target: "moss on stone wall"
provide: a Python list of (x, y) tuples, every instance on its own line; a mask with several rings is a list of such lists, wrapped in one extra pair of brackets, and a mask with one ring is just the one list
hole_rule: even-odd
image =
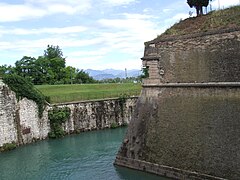
[(8, 85), (10, 89), (16, 93), (16, 96), (18, 100), (25, 97), (28, 99), (35, 101), (37, 103), (38, 109), (39, 117), (42, 117), (42, 114), (45, 108), (45, 105), (47, 97), (46, 97), (39, 91), (35, 88), (34, 88), (33, 84), (28, 81), (24, 78), (20, 76), (13, 74), (9, 74), (11, 75), (5, 75), (3, 78), (3, 82)]
[(6, 151), (10, 151), (16, 148), (17, 146), (15, 142), (11, 142), (13, 143), (6, 143), (2, 145), (4, 146), (0, 147), (0, 152)]

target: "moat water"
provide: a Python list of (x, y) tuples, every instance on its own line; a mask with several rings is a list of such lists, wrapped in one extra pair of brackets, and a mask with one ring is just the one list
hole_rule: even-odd
[(154, 180), (165, 179), (158, 176), (125, 168), (113, 166), (114, 159), (124, 137), (127, 128), (119, 128), (117, 129), (110, 129), (83, 133), (76, 135), (67, 136), (61, 139), (53, 140), (47, 140), (23, 146), (9, 152), (0, 153), (0, 180), (56, 180), (99, 180)]

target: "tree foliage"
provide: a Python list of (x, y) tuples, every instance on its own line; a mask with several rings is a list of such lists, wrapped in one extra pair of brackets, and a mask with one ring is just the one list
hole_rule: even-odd
[(51, 132), (48, 134), (50, 138), (59, 138), (64, 136), (65, 134), (65, 133), (62, 127), (62, 124), (66, 122), (67, 118), (68, 120), (70, 116), (70, 108), (66, 107), (61, 108), (57, 107), (53, 107), (53, 109), (48, 111), (48, 117), (50, 121)]
[(20, 76), (28, 80), (34, 84), (38, 85), (45, 84), (60, 84), (93, 83), (97, 82), (93, 78), (89, 76), (89, 74), (83, 71), (70, 66), (66, 66), (66, 62), (62, 51), (59, 46), (48, 45), (42, 56), (36, 58), (28, 56), (24, 56), (19, 60), (15, 62), (15, 67), (4, 65), (0, 66), (0, 76), (3, 76), (5, 74), (15, 74)]
[(77, 72), (75, 79), (75, 83), (79, 84), (94, 83), (96, 82), (93, 78), (89, 76), (90, 75), (82, 70), (78, 71), (80, 72)]
[(60, 50), (59, 46), (48, 45), (46, 50), (44, 50), (44, 57), (46, 57), (48, 59), (59, 58), (63, 58), (63, 53), (61, 49)]
[(11, 66), (3, 65), (1, 66), (0, 67), (0, 77), (1, 77), (6, 74), (13, 74), (15, 72), (15, 68)]
[(196, 10), (197, 17), (198, 16), (203, 14), (203, 7), (207, 7), (209, 3), (209, 0), (187, 0), (188, 5), (192, 8), (193, 6)]

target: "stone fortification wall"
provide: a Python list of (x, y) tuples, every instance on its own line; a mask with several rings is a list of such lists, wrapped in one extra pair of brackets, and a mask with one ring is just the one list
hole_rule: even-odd
[(49, 130), (50, 130), (48, 121), (47, 112), (47, 107), (41, 119), (38, 116), (38, 109), (36, 103), (28, 99), (24, 98), (19, 101), (17, 101), (16, 97), (14, 92), (9, 89), (6, 85), (1, 82), (0, 87), (0, 148), (3, 144), (10, 143), (15, 143), (19, 145), (30, 143), (37, 140), (45, 139), (48, 135)]
[(19, 139), (18, 140), (20, 144), (25, 144), (30, 143), (37, 140), (41, 140), (47, 138), (50, 130), (50, 127), (48, 117), (48, 109), (49, 109), (48, 105), (43, 113), (43, 117), (39, 119), (38, 113), (38, 109), (37, 105), (34, 101), (24, 98), (18, 102), (18, 108), (17, 113), (19, 113), (19, 125), (17, 120), (17, 126)]
[(70, 108), (71, 112), (70, 119), (66, 122), (64, 126), (64, 130), (68, 133), (85, 131), (96, 130), (100, 129), (109, 128), (112, 126), (120, 126), (128, 124), (131, 121), (133, 112), (137, 100), (136, 96), (132, 98), (130, 98), (123, 100), (113, 99), (94, 101), (79, 102), (75, 103), (60, 104), (57, 106), (66, 106)]
[(17, 101), (16, 97), (14, 92), (9, 89), (7, 85), (6, 85), (1, 82), (0, 87), (0, 147), (7, 143), (15, 143), (19, 145), (30, 143), (34, 141), (43, 139), (47, 138), (50, 128), (47, 115), (47, 107), (43, 114), (43, 117), (41, 118), (38, 117), (38, 109), (36, 103), (28, 99), (24, 98), (19, 101)]
[(149, 80), (151, 79), (158, 83), (184, 83), (195, 82), (199, 83), (206, 82), (240, 82), (240, 68), (239, 64), (240, 50), (239, 41), (240, 43), (240, 30), (229, 32), (224, 31), (216, 34), (197, 35), (188, 38), (182, 37), (174, 39), (167, 39), (156, 41), (157, 40), (148, 42), (143, 59), (143, 66), (149, 66), (150, 79), (144, 84), (149, 84)]
[(17, 101), (14, 93), (4, 84), (3, 84), (1, 80), (0, 81), (0, 147), (4, 144), (6, 143), (17, 142), (17, 133), (15, 119), (16, 116), (14, 112), (16, 111), (16, 107)]
[(143, 65), (149, 67), (149, 78), (144, 80), (142, 93), (138, 100), (133, 119), (129, 126), (127, 134), (116, 158), (115, 164), (154, 173), (161, 175), (178, 179), (219, 179), (223, 178), (232, 179), (238, 179), (240, 176), (240, 158), (239, 154), (240, 144), (239, 138), (240, 130), (239, 131), (240, 104), (240, 31), (233, 31), (208, 34), (194, 35), (188, 38), (180, 37), (173, 39), (159, 39), (151, 41), (146, 44), (145, 54), (143, 58)]
[[(209, 88), (169, 87), (159, 88), (144, 88), (142, 95), (138, 102), (136, 111), (134, 115), (134, 123), (130, 123), (128, 130), (128, 135), (125, 139), (125, 143), (120, 151), (119, 156), (135, 160), (150, 162), (154, 164), (162, 165), (191, 172), (197, 172), (197, 174), (204, 174), (217, 177), (236, 179), (240, 176), (240, 157), (237, 152), (240, 147), (239, 135), (240, 133), (240, 123), (239, 119), (240, 115), (240, 88), (219, 88), (215, 87)], [(159, 171), (162, 172), (162, 166), (159, 166)], [(170, 177), (179, 178), (178, 176), (173, 177), (174, 171)], [(189, 174), (184, 177), (188, 178)]]
[[(8, 86), (6, 85), (0, 80), (0, 147), (7, 143), (15, 143), (19, 145), (25, 144), (33, 142), (37, 140), (41, 140), (47, 138), (50, 131), (50, 124), (48, 118), (48, 111), (52, 107), (48, 105), (43, 113), (42, 119), (38, 117), (38, 109), (36, 103), (28, 99), (24, 98), (19, 101), (17, 101), (16, 97), (14, 92), (10, 90)], [(131, 121), (133, 110), (137, 100), (137, 96), (132, 98), (124, 99), (114, 99), (94, 101), (77, 102), (73, 103), (59, 104), (55, 105), (60, 107), (65, 106), (69, 107), (71, 111), (70, 119), (62, 126), (67, 134), (73, 133), (78, 133), (84, 131), (96, 130), (100, 129), (109, 128), (112, 126), (119, 126), (127, 124)]]

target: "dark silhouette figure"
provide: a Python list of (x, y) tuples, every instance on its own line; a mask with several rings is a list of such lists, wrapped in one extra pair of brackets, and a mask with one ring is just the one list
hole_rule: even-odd
[(198, 16), (203, 14), (203, 6), (206, 7), (208, 6), (209, 2), (209, 0), (187, 0), (188, 5), (192, 8), (193, 6), (196, 10), (197, 17)]

